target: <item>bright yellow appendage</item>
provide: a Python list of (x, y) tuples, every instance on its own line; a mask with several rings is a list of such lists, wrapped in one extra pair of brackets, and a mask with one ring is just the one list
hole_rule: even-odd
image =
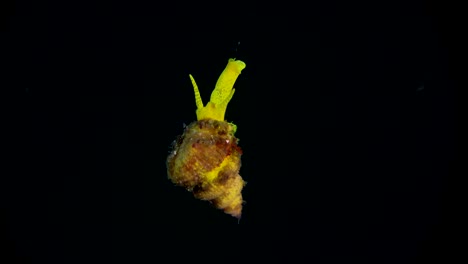
[(194, 88), (195, 98), (197, 108), (196, 112), (197, 116), (197, 120), (210, 119), (224, 121), (224, 117), (227, 106), (233, 95), (235, 91), (233, 85), (243, 69), (247, 66), (245, 63), (239, 60), (229, 59), (228, 63), (226, 67), (220, 76), (217, 82), (214, 90), (211, 95), (210, 100), (205, 107), (204, 106), (196, 83), (192, 75), (189, 75), (191, 81)]

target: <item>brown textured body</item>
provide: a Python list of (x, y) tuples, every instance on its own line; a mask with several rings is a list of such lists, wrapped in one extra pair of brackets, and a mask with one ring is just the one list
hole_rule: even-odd
[(241, 193), (243, 187), (245, 183), (239, 174), (239, 170), (241, 165), (241, 156), (242, 152), (240, 148), (237, 144), (237, 139), (234, 135), (236, 129), (235, 125), (223, 121), (219, 121), (211, 119), (203, 119), (205, 120), (196, 121), (187, 126), (183, 134), (175, 143), (174, 148), (167, 160), (168, 175), (172, 182), (187, 189), (193, 193), (196, 198), (212, 202), (218, 209), (222, 209), (226, 213), (238, 218), (241, 216), (242, 206), (243, 201)]

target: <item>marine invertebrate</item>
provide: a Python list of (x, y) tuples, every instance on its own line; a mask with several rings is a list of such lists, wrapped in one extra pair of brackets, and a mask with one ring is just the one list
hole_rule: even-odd
[(235, 91), (233, 86), (239, 75), (246, 66), (244, 62), (230, 58), (228, 64), (220, 76), (212, 93), (209, 102), (204, 106), (196, 83), (193, 77), (189, 75), (194, 88), (197, 120), (188, 125), (181, 136), (174, 142), (173, 149), (167, 159), (168, 178), (175, 184), (183, 187), (192, 192), (196, 198), (212, 202), (216, 208), (224, 210), (224, 212), (237, 218), (241, 217), (243, 200), (241, 192), (245, 184), (239, 173), (241, 165), (241, 148), (237, 145), (238, 141), (234, 134), (237, 128), (234, 124), (225, 121), (224, 117), (227, 106)]

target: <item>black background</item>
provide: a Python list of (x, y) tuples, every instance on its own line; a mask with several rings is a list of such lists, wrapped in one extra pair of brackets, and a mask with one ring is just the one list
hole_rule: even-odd
[[(253, 2), (184, 3), (113, 1), (86, 3), (80, 1), (32, 2), (17, 1), (4, 6), (3, 32), (7, 67), (5, 75), (9, 85), (21, 93), (14, 119), (14, 170), (4, 176), (1, 207), (2, 243), (0, 263), (144, 263), (189, 261), (202, 262), (273, 260), (290, 263), (445, 263), (455, 250), (450, 243), (449, 182), (455, 171), (455, 95), (449, 33), (445, 31), (452, 20), (442, 19), (448, 8), (415, 1), (316, 1), (299, 5), (288, 2), (262, 4)], [(227, 110), (226, 119), (235, 123), (243, 150), (241, 174), (248, 183), (243, 193), (246, 202), (240, 222), (205, 202), (194, 199), (190, 193), (167, 180), (165, 162), (171, 143), (187, 124), (196, 119), (194, 97), (188, 74), (194, 75), (206, 104), (217, 79), (231, 56), (247, 63), (235, 86), (237, 91)]]

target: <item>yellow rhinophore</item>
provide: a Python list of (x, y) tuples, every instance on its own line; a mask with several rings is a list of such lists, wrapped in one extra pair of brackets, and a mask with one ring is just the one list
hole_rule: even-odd
[(236, 80), (240, 74), (242, 70), (246, 67), (245, 63), (239, 60), (229, 59), (228, 63), (225, 69), (220, 76), (217, 82), (214, 90), (211, 95), (210, 100), (205, 107), (204, 106), (199, 92), (198, 87), (192, 75), (189, 75), (191, 81), (194, 88), (195, 98), (197, 108), (196, 112), (197, 116), (197, 120), (210, 119), (224, 121), (224, 117), (227, 105), (233, 96), (235, 90), (233, 86)]

